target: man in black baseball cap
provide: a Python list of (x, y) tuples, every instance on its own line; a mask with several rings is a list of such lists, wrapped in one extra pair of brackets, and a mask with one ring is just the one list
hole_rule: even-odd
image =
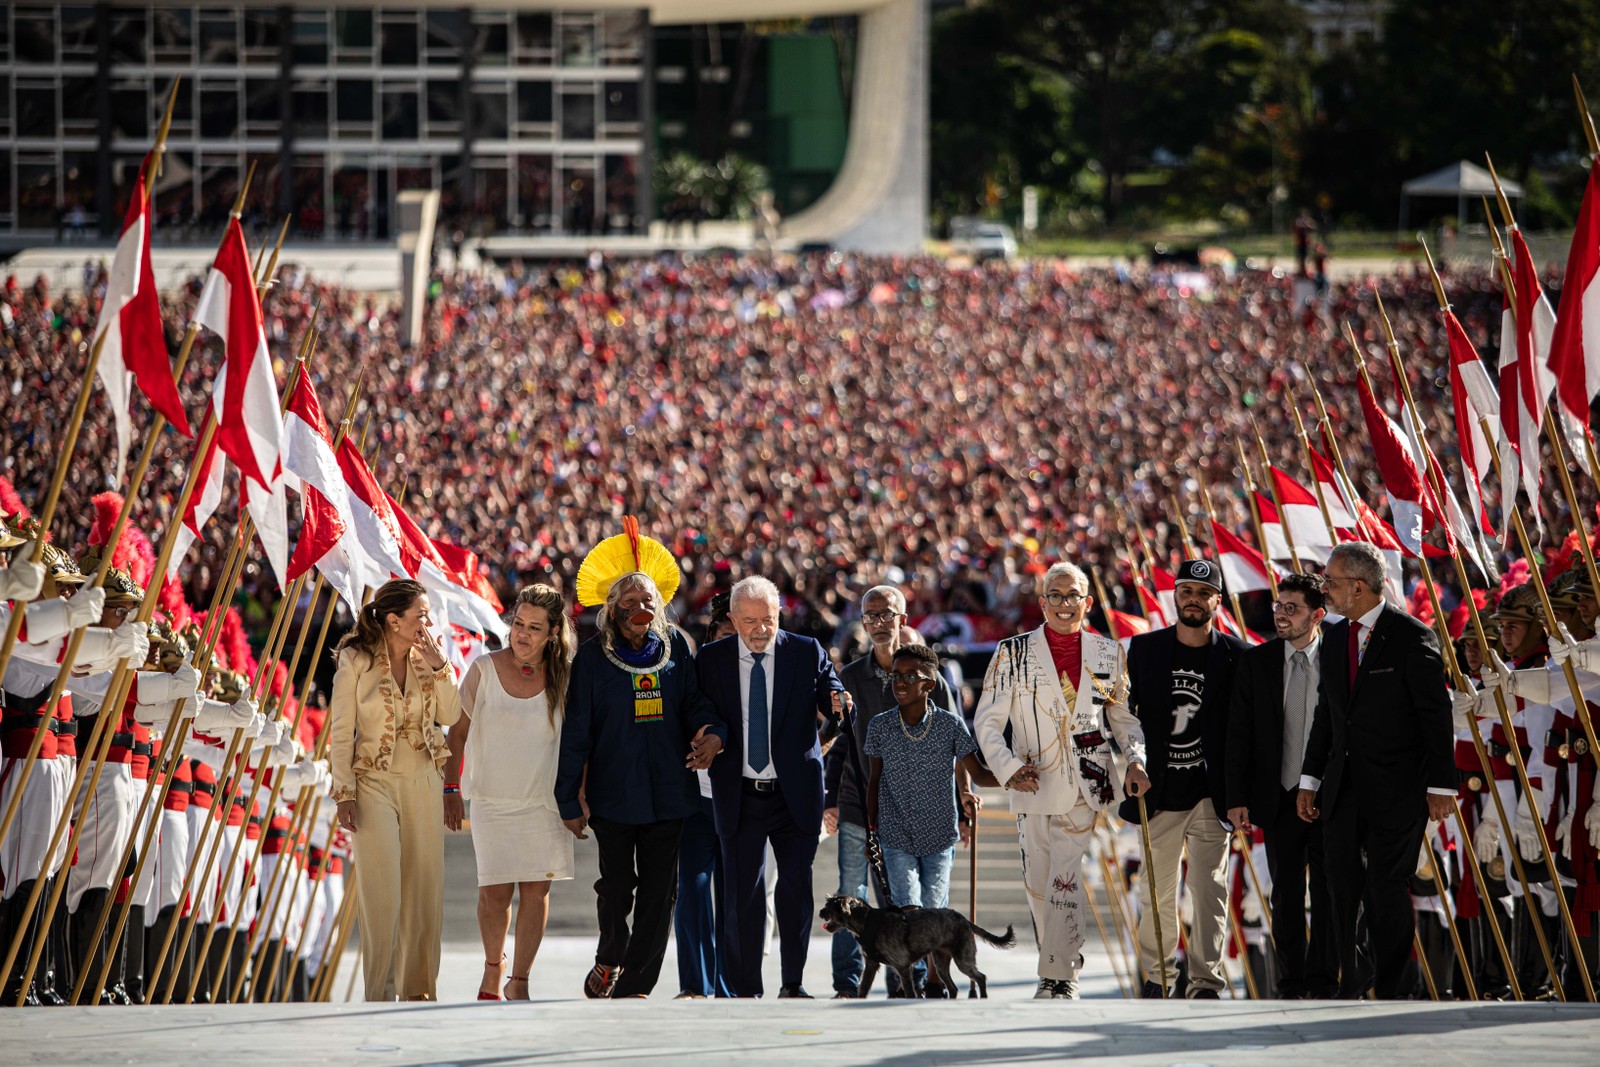
[[(1176, 624), (1132, 638), (1128, 652), (1129, 706), (1142, 723), (1147, 746), (1147, 768), (1151, 781), (1147, 803), (1152, 870), (1140, 880), (1144, 902), (1138, 943), (1146, 975), (1174, 974), (1177, 922), (1177, 881), (1186, 845), (1188, 853), (1188, 886), (1194, 910), (1188, 947), (1188, 997), (1216, 999), (1224, 986), (1221, 963), (1226, 927), (1226, 878), (1229, 831), (1221, 816), (1226, 812), (1223, 763), (1234, 669), (1244, 643), (1217, 630), (1212, 623), (1221, 599), (1221, 569), (1205, 559), (1186, 559), (1175, 577)], [(1151, 888), (1159, 902), (1162, 937), (1159, 947), (1152, 923)], [(1131, 822), (1139, 819), (1137, 801), (1129, 799), (1122, 805), (1121, 816)], [(1144, 997), (1161, 997), (1161, 984), (1148, 980), (1142, 989)]]

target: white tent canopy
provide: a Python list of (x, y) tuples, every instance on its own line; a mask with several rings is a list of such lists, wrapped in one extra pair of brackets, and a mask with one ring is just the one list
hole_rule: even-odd
[[(1487, 169), (1467, 161), (1462, 160), (1430, 173), (1410, 180), (1403, 184), (1400, 214), (1400, 229), (1406, 230), (1411, 199), (1419, 197), (1455, 198), (1458, 208), (1458, 225), (1465, 225), (1468, 201), (1483, 197), (1493, 197), (1495, 192), (1493, 177)], [(1525, 192), (1519, 183), (1502, 177), (1500, 186), (1509, 199), (1521, 199)]]

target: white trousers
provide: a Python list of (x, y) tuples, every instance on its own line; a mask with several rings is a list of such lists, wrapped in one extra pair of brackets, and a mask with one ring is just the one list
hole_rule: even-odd
[(82, 802), (77, 815), (79, 826), (75, 862), (69, 871), (67, 891), (68, 912), (76, 912), (83, 896), (89, 889), (114, 889), (121, 880), (123, 851), (134, 829), (141, 784), (133, 779), (130, 764), (106, 762), (102, 770), (93, 794)]
[(1020, 814), (1016, 815), (1023, 867), (1023, 879), (1029, 900), (1039, 951), (1037, 972), (1040, 979), (1063, 980), (1077, 977), (1084, 942), (1088, 903), (1084, 885), (1083, 860), (1090, 848), (1096, 813), (1080, 798), (1072, 811), (1064, 815)]
[[(36, 760), (27, 782), (12, 825), (0, 847), (0, 878), (4, 879), (0, 899), (9, 899), (21, 884), (38, 878), (45, 865), (45, 854), (56, 825), (63, 811), (74, 768), (72, 759)], [(0, 814), (9, 807), (25, 761), (7, 757), (0, 760)], [(52, 873), (64, 861), (66, 837), (64, 833), (50, 868)]]

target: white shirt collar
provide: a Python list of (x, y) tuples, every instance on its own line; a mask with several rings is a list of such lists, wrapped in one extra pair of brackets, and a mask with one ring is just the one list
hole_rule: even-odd
[(1386, 605), (1381, 599), (1378, 604), (1368, 612), (1356, 620), (1364, 629), (1369, 632), (1373, 629), (1385, 606)]
[(1312, 640), (1302, 649), (1297, 649), (1292, 642), (1285, 640), (1284, 645), (1286, 662), (1292, 659), (1295, 652), (1304, 651), (1309, 659), (1315, 659), (1319, 652), (1322, 639), (1322, 630), (1319, 626)]

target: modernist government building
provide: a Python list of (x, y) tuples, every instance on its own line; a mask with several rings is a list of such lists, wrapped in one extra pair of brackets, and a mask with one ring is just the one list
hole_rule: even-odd
[[(89, 4), (0, 4), (0, 240), (10, 245), (98, 238), (115, 232), (137, 166), (152, 141), (175, 77), (182, 78), (164, 170), (155, 193), (158, 233), (172, 241), (216, 233), (249, 163), (257, 164), (246, 213), (262, 220), (289, 215), (298, 240), (388, 241), (396, 224), (396, 196), (409, 189), (439, 189), (442, 218), (498, 234), (563, 235), (639, 234), (656, 215), (650, 180), (661, 125), (657, 98), (705, 73), (657, 63), (657, 37), (674, 25), (848, 15), (853, 35), (850, 97), (829, 179), (801, 210), (785, 211), (784, 236), (881, 251), (917, 247), (926, 210), (927, 0), (657, 0), (653, 3), (478, 2), (383, 4), (115, 2)], [(807, 80), (800, 78), (787, 106), (804, 111)], [(682, 136), (682, 120), (663, 125)]]

